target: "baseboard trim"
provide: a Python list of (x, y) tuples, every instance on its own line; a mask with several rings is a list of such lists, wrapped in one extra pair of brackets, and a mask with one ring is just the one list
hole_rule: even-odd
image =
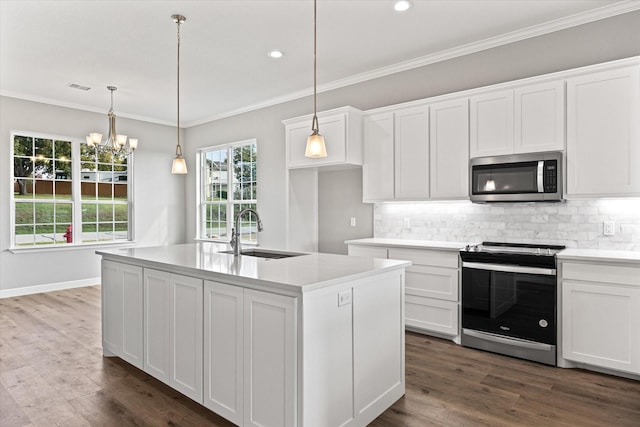
[(100, 276), (95, 278), (92, 278), (72, 281), (47, 284), (17, 288), (0, 290), (0, 299), (47, 292), (90, 286), (101, 284), (101, 280)]

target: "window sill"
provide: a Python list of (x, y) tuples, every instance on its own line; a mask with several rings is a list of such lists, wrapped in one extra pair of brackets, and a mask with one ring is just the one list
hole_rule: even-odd
[(17, 247), (9, 248), (8, 251), (14, 254), (32, 253), (53, 252), (80, 250), (109, 247), (125, 247), (134, 245), (136, 241), (127, 241), (125, 242), (93, 243), (83, 244), (55, 245), (51, 245), (40, 247)]
[[(231, 243), (227, 240), (206, 239), (200, 238), (194, 238), (195, 243), (196, 242), (215, 243), (225, 244), (229, 244)], [(248, 242), (241, 242), (242, 246), (252, 246), (256, 247), (260, 245), (258, 243)]]

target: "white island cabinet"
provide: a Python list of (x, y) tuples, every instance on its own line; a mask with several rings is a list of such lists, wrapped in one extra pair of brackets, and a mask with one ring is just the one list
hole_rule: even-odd
[[(125, 356), (112, 342), (121, 342), (120, 324), (135, 312), (140, 313), (140, 347), (145, 371), (239, 426), (366, 426), (404, 394), (404, 271), (410, 262), (310, 253), (284, 259), (269, 259), (220, 253), (227, 245), (203, 243), (99, 252), (103, 257), (103, 324), (107, 326), (103, 335), (104, 356)], [(139, 293), (138, 307), (127, 316), (122, 309), (123, 288), (129, 285)], [(132, 268), (140, 274), (123, 283), (121, 272)]]

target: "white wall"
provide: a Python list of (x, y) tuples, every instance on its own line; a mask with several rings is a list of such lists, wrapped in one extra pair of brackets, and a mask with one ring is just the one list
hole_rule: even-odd
[[(96, 247), (68, 250), (51, 250), (26, 253), (13, 253), (9, 251), (12, 230), (10, 224), (10, 192), (13, 188), (10, 146), (10, 135), (13, 130), (27, 131), (78, 138), (82, 138), (91, 131), (107, 131), (108, 125), (106, 114), (98, 114), (5, 97), (0, 97), (0, 275), (0, 297), (24, 292), (30, 287), (36, 287), (29, 290), (47, 289), (47, 285), (68, 286), (99, 283), (100, 269), (100, 257), (95, 254)], [(118, 117), (118, 130), (139, 138), (139, 149), (135, 154), (134, 169), (135, 237), (137, 246), (150, 246), (182, 242), (185, 236), (184, 177), (170, 174), (171, 163), (175, 150), (175, 128)]]

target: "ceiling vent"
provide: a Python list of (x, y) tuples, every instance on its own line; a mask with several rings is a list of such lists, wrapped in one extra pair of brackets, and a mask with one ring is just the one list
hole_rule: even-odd
[(88, 91), (92, 88), (90, 87), (81, 85), (73, 83), (71, 83), (67, 84), (67, 88), (68, 87), (85, 91)]

